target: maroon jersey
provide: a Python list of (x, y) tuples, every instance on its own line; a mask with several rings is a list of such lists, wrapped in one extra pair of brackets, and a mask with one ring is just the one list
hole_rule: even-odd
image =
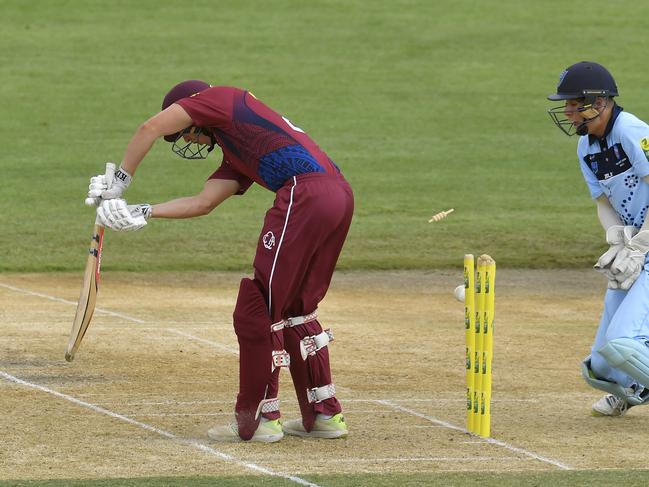
[(224, 155), (222, 164), (209, 179), (235, 179), (241, 184), (240, 195), (254, 182), (276, 192), (289, 179), (300, 174), (311, 173), (318, 173), (340, 174), (339, 168), (335, 164), (302, 129), (295, 126), (287, 119), (274, 111), (260, 101), (251, 92), (231, 87), (211, 87), (191, 97), (182, 99), (176, 102), (189, 114), (196, 126), (210, 129)]

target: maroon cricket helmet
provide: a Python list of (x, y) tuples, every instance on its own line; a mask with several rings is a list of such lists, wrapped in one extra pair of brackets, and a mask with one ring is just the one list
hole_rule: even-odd
[[(198, 80), (187, 80), (175, 85), (166, 95), (163, 100), (161, 109), (164, 110), (179, 100), (196, 94), (210, 87), (208, 83)], [(167, 142), (173, 142), (177, 139), (179, 134), (176, 133), (164, 136), (164, 138)]]

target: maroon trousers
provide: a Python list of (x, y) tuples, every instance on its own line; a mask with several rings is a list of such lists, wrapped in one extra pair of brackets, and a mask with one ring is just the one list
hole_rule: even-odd
[[(290, 356), (290, 369), (305, 428), (310, 432), (317, 413), (333, 415), (341, 411), (341, 406), (335, 397), (318, 402), (309, 403), (306, 390), (332, 383), (327, 346), (304, 359), (300, 353), (300, 341), (305, 337), (320, 334), (323, 329), (317, 320), (272, 332), (271, 325), (287, 318), (306, 315), (314, 312), (325, 295), (351, 223), (354, 203), (351, 188), (342, 176), (322, 173), (308, 173), (291, 178), (277, 192), (273, 207), (267, 211), (254, 262), (255, 278), (242, 280), (234, 313), (234, 325), (240, 348), (240, 388), (235, 409), (240, 437), (245, 440), (251, 438), (259, 423), (259, 407), (263, 400), (277, 397), (280, 368), (273, 367), (273, 351), (286, 351)], [(262, 413), (266, 418), (275, 419), (279, 417), (279, 410)]]

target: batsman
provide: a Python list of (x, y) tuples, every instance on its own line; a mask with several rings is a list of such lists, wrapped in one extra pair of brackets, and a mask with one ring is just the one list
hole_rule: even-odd
[[(330, 370), (328, 346), (333, 337), (331, 330), (324, 330), (318, 319), (318, 303), (324, 298), (351, 223), (354, 204), (352, 190), (338, 167), (303, 130), (256, 98), (250, 91), (189, 80), (174, 86), (164, 97), (161, 111), (140, 125), (127, 146), (124, 156), (111, 184), (101, 175), (91, 178), (89, 197), (101, 196), (102, 202), (97, 211), (98, 217), (105, 226), (117, 231), (131, 231), (141, 229), (153, 218), (191, 218), (206, 215), (230, 196), (243, 195), (254, 182), (275, 193), (274, 205), (266, 212), (253, 264), (254, 277), (242, 279), (233, 315), (233, 322), (240, 349), (239, 390), (235, 407), (236, 423), (210, 429), (207, 434), (213, 440), (273, 442), (281, 440), (285, 434), (317, 438), (339, 438), (348, 433)], [(172, 144), (172, 152), (185, 159), (204, 159), (218, 145), (223, 155), (221, 163), (207, 180), (199, 194), (152, 205), (146, 204), (128, 205), (123, 196), (139, 165), (159, 137)], [(301, 418), (281, 424), (278, 394), (280, 369), (289, 367), (301, 413)]]
[(548, 96), (548, 100), (561, 101), (561, 105), (549, 110), (550, 115), (556, 125), (567, 135), (579, 135), (577, 153), (581, 170), (591, 195), (596, 204), (598, 217), (603, 227), (608, 248), (595, 264), (595, 269), (607, 277), (608, 287), (604, 299), (604, 308), (591, 353), (582, 363), (582, 373), (588, 384), (608, 394), (593, 404), (592, 411), (595, 416), (622, 416), (632, 407), (649, 402), (649, 337), (649, 220), (646, 215), (649, 205), (649, 125), (626, 111), (614, 100), (619, 94), (615, 80), (608, 70), (600, 64), (583, 61), (570, 66), (561, 73), (556, 92)]

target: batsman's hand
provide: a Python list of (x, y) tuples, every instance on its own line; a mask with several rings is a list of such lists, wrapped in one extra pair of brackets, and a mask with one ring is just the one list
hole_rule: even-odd
[(100, 223), (104, 226), (112, 229), (116, 231), (135, 231), (147, 225), (147, 221), (152, 213), (151, 205), (147, 204), (127, 205), (126, 201), (122, 199), (111, 199), (103, 201), (97, 209), (97, 216)]
[(98, 206), (101, 201), (101, 193), (107, 189), (107, 183), (106, 176), (102, 174), (90, 178), (89, 190), (87, 196), (85, 203), (89, 206)]
[(608, 228), (606, 232), (606, 240), (610, 247), (606, 252), (601, 255), (594, 266), (594, 270), (601, 273), (608, 279), (608, 289), (620, 289), (620, 283), (617, 278), (617, 274), (611, 270), (611, 265), (621, 250), (624, 249), (625, 245), (638, 231), (634, 226), (629, 226), (615, 225)]
[(104, 200), (120, 198), (131, 182), (132, 177), (121, 166), (113, 175), (109, 181), (107, 174), (101, 174), (90, 178), (89, 189), (85, 203), (90, 206), (97, 206)]
[(646, 255), (649, 251), (649, 231), (645, 230), (638, 233), (627, 241), (623, 249), (617, 255), (611, 265), (611, 270), (616, 276), (620, 289), (627, 290), (632, 286), (640, 274), (644, 266)]
[(118, 199), (122, 197), (123, 194), (130, 184), (133, 177), (121, 167), (114, 173), (112, 181), (107, 181), (107, 186), (100, 194), (102, 200)]

